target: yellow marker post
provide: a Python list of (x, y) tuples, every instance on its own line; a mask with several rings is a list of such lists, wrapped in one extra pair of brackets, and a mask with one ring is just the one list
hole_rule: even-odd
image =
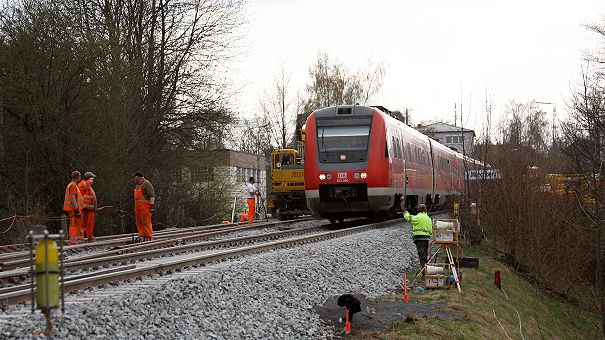
[(47, 238), (40, 241), (36, 247), (36, 259), (35, 257), (37, 287), (36, 296), (37, 308), (43, 311), (53, 309), (59, 307), (59, 282), (58, 278), (59, 274), (59, 262), (58, 249), (57, 244), (52, 240)]
[[(61, 301), (62, 310), (64, 310), (63, 289), (63, 231), (56, 235), (50, 235), (46, 229), (43, 235), (35, 235), (30, 230), (29, 239), (30, 237), (31, 281), (32, 313), (34, 312), (34, 275), (36, 280), (35, 291), (35, 301), (37, 308), (41, 310), (46, 319), (46, 329), (43, 331), (34, 331), (35, 335), (45, 334), (46, 336), (50, 336), (52, 332), (51, 310), (59, 307)], [(34, 241), (39, 240), (35, 248), (35, 261), (33, 257)], [(57, 244), (53, 239), (58, 239), (60, 243), (60, 248)], [(61, 288), (60, 283), (59, 276), (61, 276)]]

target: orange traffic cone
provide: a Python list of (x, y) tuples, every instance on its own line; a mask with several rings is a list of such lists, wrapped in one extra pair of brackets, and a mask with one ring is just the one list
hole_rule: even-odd
[(345, 332), (346, 334), (350, 334), (351, 330), (351, 325), (349, 319), (349, 311), (350, 310), (346, 309), (345, 322)]
[(407, 286), (407, 281), (406, 272), (404, 272), (404, 300), (407, 304), (408, 301)]

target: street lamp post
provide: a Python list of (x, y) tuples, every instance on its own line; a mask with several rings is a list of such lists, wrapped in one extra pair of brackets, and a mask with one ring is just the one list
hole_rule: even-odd
[(552, 125), (552, 140), (553, 144), (555, 143), (556, 139), (556, 103), (552, 102), (545, 102), (537, 101), (534, 103), (538, 104), (551, 105), (553, 106)]

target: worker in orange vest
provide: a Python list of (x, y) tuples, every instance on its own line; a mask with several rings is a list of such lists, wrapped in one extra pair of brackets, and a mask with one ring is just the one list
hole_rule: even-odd
[(81, 225), (81, 211), (83, 207), (83, 201), (81, 193), (78, 187), (78, 182), (80, 182), (81, 176), (80, 171), (73, 171), (71, 175), (71, 181), (67, 186), (65, 192), (63, 210), (69, 213), (70, 221), (68, 234), (69, 238), (69, 244), (79, 244), (83, 239)]
[(86, 172), (83, 177), (85, 178), (78, 184), (78, 188), (82, 195), (83, 200), (82, 219), (82, 228), (85, 235), (88, 241), (90, 242), (95, 240), (93, 233), (95, 221), (95, 217), (97, 209), (98, 209), (97, 204), (96, 194), (92, 186), (93, 183), (96, 177), (92, 172)]
[(137, 170), (134, 175), (134, 182), (136, 185), (134, 191), (136, 225), (139, 236), (144, 241), (148, 241), (152, 239), (153, 231), (151, 217), (154, 211), (155, 197), (155, 193), (152, 185), (149, 181), (145, 179), (143, 173)]

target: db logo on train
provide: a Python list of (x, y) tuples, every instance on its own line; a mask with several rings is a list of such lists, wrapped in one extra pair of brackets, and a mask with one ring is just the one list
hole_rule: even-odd
[(345, 172), (339, 172), (337, 176), (337, 182), (348, 182), (347, 173)]

